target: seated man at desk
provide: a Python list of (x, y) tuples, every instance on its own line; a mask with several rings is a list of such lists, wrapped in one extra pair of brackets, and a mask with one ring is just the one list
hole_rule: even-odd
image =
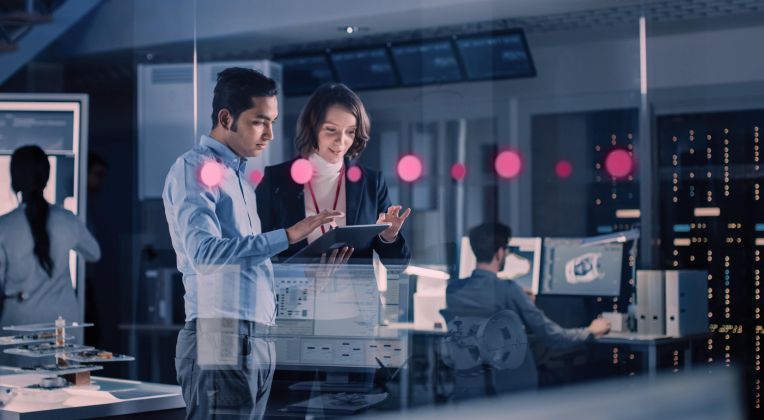
[[(488, 319), (503, 311), (505, 318), (519, 320), (516, 328), (524, 330), (519, 335), (528, 334), (530, 342), (536, 340), (549, 349), (562, 350), (574, 347), (588, 340), (609, 333), (610, 323), (602, 318), (594, 319), (588, 327), (565, 329), (546, 317), (517, 283), (511, 280), (500, 280), (497, 275), (504, 267), (511, 230), (508, 226), (497, 223), (484, 223), (470, 230), (469, 241), (477, 260), (477, 266), (470, 277), (449, 282), (446, 293), (447, 310), (444, 315), (454, 316), (465, 315)], [(482, 395), (488, 395), (522, 389), (535, 389), (538, 383), (538, 375), (531, 351), (519, 349), (525, 355), (520, 364), (512, 369), (498, 369), (485, 363), (467, 371), (460, 371), (456, 366), (455, 395), (456, 399)]]

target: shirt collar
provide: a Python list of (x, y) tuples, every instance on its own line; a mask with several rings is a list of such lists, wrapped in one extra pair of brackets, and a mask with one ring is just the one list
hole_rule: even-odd
[(246, 166), (247, 159), (236, 155), (229, 147), (217, 140), (207, 135), (201, 135), (200, 145), (209, 149), (212, 150), (221, 163), (223, 163), (233, 169), (241, 172)]
[(473, 271), (472, 276), (475, 277), (496, 278), (498, 278), (496, 273), (486, 270), (478, 268), (477, 268)]

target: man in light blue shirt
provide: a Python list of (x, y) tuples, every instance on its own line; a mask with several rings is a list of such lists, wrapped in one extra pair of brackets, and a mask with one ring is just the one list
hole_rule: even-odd
[(316, 228), (344, 215), (339, 211), (326, 211), (307, 218), (288, 228), (262, 233), (256, 206), (255, 191), (245, 178), (246, 159), (260, 155), (273, 139), (272, 124), (278, 116), (277, 87), (274, 81), (251, 69), (229, 68), (219, 74), (213, 97), (213, 127), (208, 136), (202, 136), (199, 145), (178, 158), (167, 175), (163, 195), (164, 206), (178, 267), (183, 275), (186, 322), (178, 337), (175, 362), (178, 380), (182, 387), (188, 418), (209, 418), (228, 415), (262, 418), (266, 405), (275, 366), (273, 342), (266, 336), (275, 319), (275, 296), (270, 258), (305, 238)]

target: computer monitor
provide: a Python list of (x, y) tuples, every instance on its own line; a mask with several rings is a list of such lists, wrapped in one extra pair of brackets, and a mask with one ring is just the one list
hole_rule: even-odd
[[(506, 258), (503, 270), (496, 274), (499, 279), (516, 281), (524, 289), (529, 290), (534, 294), (538, 294), (541, 262), (542, 239), (538, 237), (518, 237), (509, 239), (508, 246), (509, 253)], [(468, 278), (476, 267), (476, 258), (470, 245), (468, 237), (463, 237), (461, 243), (459, 271), (459, 278)]]
[(402, 84), (409, 86), (437, 83), (444, 83), (462, 81), (461, 71), (450, 38), (441, 40), (436, 40), (397, 44), (392, 45), (390, 49), (400, 75)]
[(289, 96), (310, 94), (323, 83), (334, 81), (334, 76), (326, 56), (324, 53), (317, 53), (305, 55), (280, 57), (276, 59), (282, 66), (284, 93)]
[(605, 296), (620, 296), (622, 279), (625, 268), (624, 243), (608, 243), (585, 246), (580, 238), (544, 238), (543, 270), (540, 293), (552, 295)]
[(276, 360), (279, 369), (299, 370), (354, 371), (380, 368), (380, 363), (386, 367), (400, 367), (408, 358), (408, 341), (406, 332), (385, 327), (386, 322), (408, 321), (409, 295), (409, 278), (399, 270), (386, 267), (385, 279), (381, 279), (378, 271), (370, 265), (344, 265), (327, 277), (316, 271), (324, 269), (317, 265), (291, 264), (278, 264), (273, 267), (277, 308), (275, 338), (277, 355)]
[(386, 48), (382, 47), (377, 48), (359, 49), (339, 51), (333, 51), (330, 53), (331, 61), (341, 82), (347, 85), (352, 89), (375, 89), (392, 87), (397, 85), (397, 79), (390, 60), (387, 53)]

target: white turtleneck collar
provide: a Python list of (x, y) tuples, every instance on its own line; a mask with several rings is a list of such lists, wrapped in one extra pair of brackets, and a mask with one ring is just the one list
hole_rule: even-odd
[(312, 153), (308, 158), (312, 164), (318, 176), (334, 175), (339, 173), (339, 172), (344, 162), (343, 159), (336, 163), (331, 163), (327, 161), (317, 153)]

